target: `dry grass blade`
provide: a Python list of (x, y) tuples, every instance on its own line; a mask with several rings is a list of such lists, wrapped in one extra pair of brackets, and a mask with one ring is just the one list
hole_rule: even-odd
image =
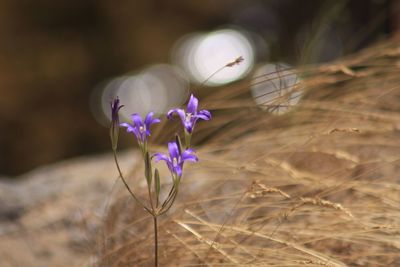
[(329, 201), (317, 198), (302, 198), (304, 197), (300, 198), (301, 202), (301, 205), (308, 204), (316, 205), (324, 207), (327, 207), (342, 211), (343, 212), (349, 216), (349, 217), (354, 218), (353, 214), (342, 206), (342, 205), (338, 203), (334, 203)]
[(289, 195), (283, 191), (277, 188), (272, 187), (268, 187), (258, 181), (254, 181), (252, 185), (251, 191), (247, 193), (251, 198), (255, 198), (259, 196), (264, 196), (265, 194), (272, 193), (277, 193), (288, 199), (291, 198), (290, 195)]
[[(266, 112), (290, 99), (290, 93), (281, 94), (279, 98), (267, 103), (268, 109), (256, 105), (250, 94), (251, 83), (269, 83), (272, 75), (258, 76), (256, 81), (245, 81), (217, 90), (202, 100), (206, 108), (213, 109), (213, 120), (208, 124), (199, 123), (194, 140), (198, 145), (199, 164), (185, 166), (185, 173), (177, 203), (160, 223), (160, 266), (400, 266), (400, 177), (400, 86), (398, 40), (392, 40), (340, 61), (322, 66), (303, 67), (292, 71), (300, 77), (294, 90), (301, 91), (302, 98), (296, 107), (279, 116)], [(136, 206), (126, 205), (122, 198), (114, 201), (111, 216), (118, 210), (118, 217), (114, 218), (112, 226), (108, 226), (104, 251), (108, 264), (99, 260), (99, 266), (152, 266), (152, 231), (150, 221), (136, 219), (142, 215)], [(156, 138), (170, 135), (176, 129), (164, 128)], [(133, 171), (134, 182), (141, 180), (140, 169)], [(283, 79), (283, 75), (274, 75), (275, 79)], [(104, 254), (100, 254), (97, 259), (104, 259)]]

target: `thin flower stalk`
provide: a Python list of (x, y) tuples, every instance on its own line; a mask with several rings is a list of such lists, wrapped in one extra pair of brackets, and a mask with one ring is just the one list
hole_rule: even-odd
[[(131, 115), (132, 123), (119, 123), (118, 111), (124, 106), (120, 104), (118, 97), (111, 102), (111, 118), (110, 135), (114, 157), (118, 172), (120, 177), (131, 196), (153, 217), (154, 231), (154, 266), (158, 267), (159, 258), (158, 255), (158, 217), (168, 212), (174, 203), (178, 194), (180, 183), (183, 178), (184, 162), (196, 162), (199, 160), (191, 146), (191, 142), (196, 123), (200, 120), (207, 121), (211, 119), (211, 113), (207, 110), (198, 110), (198, 99), (192, 94), (188, 102), (186, 109), (175, 108), (168, 111), (167, 118), (171, 120), (175, 113), (180, 117), (183, 127), (185, 146), (182, 146), (179, 135), (176, 135), (175, 142), (168, 142), (168, 154), (156, 153), (150, 157), (150, 150), (148, 144), (148, 139), (151, 135), (150, 129), (152, 125), (160, 122), (160, 119), (154, 117), (154, 112), (148, 113), (144, 120), (136, 113)], [(117, 148), (119, 131), (119, 127), (125, 127), (127, 132), (131, 133), (135, 136), (143, 157), (145, 168), (144, 175), (147, 183), (150, 206), (146, 206), (135, 194), (131, 189), (123, 175), (117, 159)], [(153, 171), (152, 159), (156, 163), (162, 161), (166, 164), (170, 172), (172, 180), (172, 184), (169, 192), (166, 198), (161, 202), (159, 197), (161, 188), (159, 171), (156, 167)], [(224, 66), (209, 76), (202, 84), (205, 84), (207, 81), (221, 70), (228, 67), (232, 67), (239, 64), (243, 61), (243, 57), (239, 57)]]
[[(211, 120), (211, 113), (207, 110), (202, 110), (198, 111), (198, 99), (191, 94), (186, 110), (176, 108), (171, 110), (167, 113), (167, 117), (171, 119), (173, 114), (177, 114), (181, 119), (185, 140), (185, 147), (182, 146), (179, 135), (175, 136), (175, 141), (168, 143), (168, 154), (160, 153), (154, 153), (150, 158), (148, 139), (151, 135), (150, 129), (152, 125), (160, 122), (160, 119), (154, 117), (154, 112), (148, 113), (144, 120), (136, 113), (131, 115), (132, 123), (119, 123), (118, 111), (122, 108), (117, 97), (111, 104), (111, 108), (112, 118), (110, 130), (110, 135), (114, 154), (114, 158), (117, 168), (120, 177), (131, 196), (153, 217), (154, 231), (154, 262), (156, 267), (158, 266), (158, 217), (168, 212), (174, 203), (178, 194), (180, 182), (183, 176), (183, 171), (185, 162), (197, 162), (198, 158), (191, 146), (191, 138), (196, 124), (198, 120)], [(131, 189), (123, 175), (119, 165), (116, 152), (119, 132), (118, 127), (124, 127), (128, 133), (133, 134), (136, 139), (144, 161), (144, 176), (147, 182), (148, 200), (149, 204), (145, 205), (135, 194)], [(166, 198), (161, 202), (159, 197), (161, 188), (159, 172), (157, 168), (153, 169), (153, 159), (155, 164), (163, 160), (170, 172), (172, 180), (172, 184), (169, 192)]]

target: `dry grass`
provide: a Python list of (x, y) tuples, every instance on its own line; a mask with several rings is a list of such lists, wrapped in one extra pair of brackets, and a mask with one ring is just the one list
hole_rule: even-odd
[[(255, 106), (249, 92), (251, 80), (216, 90), (203, 99), (203, 105), (213, 110), (214, 118), (209, 124), (204, 123), (198, 128), (197, 143), (204, 143), (197, 149), (201, 162), (195, 165), (187, 165), (181, 192), (173, 209), (160, 222), (160, 266), (400, 266), (400, 49), (395, 39), (329, 65), (305, 67), (296, 70), (301, 79), (293, 90), (303, 90), (303, 96), (298, 106), (286, 114), (277, 117)], [(102, 266), (152, 266), (153, 254), (152, 222), (124, 193), (116, 192), (105, 224), (97, 255), (97, 265)], [(175, 129), (165, 128), (159, 138), (171, 135)], [(270, 108), (284, 102), (284, 95), (273, 103), (268, 103)], [(141, 179), (140, 170), (133, 172), (133, 182)], [(264, 82), (269, 81), (266, 74)]]

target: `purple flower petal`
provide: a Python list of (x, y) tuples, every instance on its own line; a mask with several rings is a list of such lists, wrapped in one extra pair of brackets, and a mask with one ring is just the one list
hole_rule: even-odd
[(175, 166), (174, 167), (174, 171), (178, 176), (179, 177), (183, 176), (182, 175), (182, 167), (179, 165)]
[(179, 146), (175, 143), (177, 142), (169, 142), (168, 144), (168, 148), (171, 160), (173, 162), (174, 157), (177, 161), (180, 155), (178, 147)]
[(143, 122), (139, 114), (135, 113), (136, 114), (132, 114), (131, 117), (132, 120), (134, 124), (134, 126), (138, 127), (143, 126)]
[(120, 126), (127, 127), (127, 132), (132, 133), (134, 133), (139, 142), (139, 144), (143, 143), (147, 141), (147, 136), (150, 136), (150, 127), (152, 124), (160, 122), (161, 121), (157, 118), (152, 118), (154, 113), (150, 112), (146, 117), (145, 121), (143, 123), (143, 121), (139, 114), (136, 113), (131, 115), (131, 118), (133, 122), (133, 126), (132, 124), (125, 123), (121, 123)]
[(122, 105), (120, 105), (120, 101), (118, 97), (117, 97), (112, 101), (110, 102), (111, 110), (111, 114), (112, 122), (116, 122), (116, 124), (118, 124), (119, 118), (118, 114), (119, 110), (124, 106)]
[(127, 128), (127, 132), (133, 132), (133, 128), (134, 128), (131, 124), (125, 123), (120, 123), (121, 128), (122, 127), (126, 127)]
[(189, 113), (195, 115), (197, 112), (198, 103), (198, 99), (197, 98), (193, 96), (193, 93), (190, 97), (187, 107), (187, 113)]
[(146, 127), (146, 131), (143, 133), (147, 136), (150, 136), (151, 134), (150, 130), (147, 128)]
[(200, 110), (196, 116), (201, 119), (206, 120), (210, 120), (211, 118), (211, 113), (207, 110), (201, 110), (201, 112)]
[(176, 175), (181, 178), (183, 166), (185, 161), (190, 161), (194, 162), (198, 161), (198, 158), (193, 154), (195, 150), (189, 149), (186, 150), (181, 153), (176, 142), (169, 142), (168, 144), (169, 156), (166, 155), (161, 153), (157, 153), (152, 156), (155, 157), (155, 161), (157, 162), (161, 160), (165, 161), (169, 170), (174, 174), (172, 175)]
[(152, 122), (152, 117), (154, 114), (154, 112), (149, 112), (151, 113), (148, 113), (145, 119), (144, 123), (146, 126), (151, 124)]
[(155, 157), (155, 161), (157, 162), (161, 160), (168, 162), (169, 161), (169, 157), (166, 155), (162, 153), (155, 153), (153, 156)]
[(211, 113), (207, 110), (202, 110), (198, 112), (197, 110), (198, 106), (198, 99), (192, 94), (189, 99), (186, 111), (185, 111), (181, 109), (173, 109), (168, 112), (167, 115), (168, 118), (171, 119), (173, 114), (176, 113), (180, 116), (181, 120), (186, 132), (190, 134), (192, 134), (193, 130), (198, 119), (206, 120), (210, 120), (211, 118)]
[(149, 124), (151, 125), (156, 123), (160, 123), (162, 121), (158, 118), (153, 118), (151, 123)]
[(146, 128), (150, 128), (151, 125), (157, 123), (158, 123), (161, 121), (157, 118), (152, 118), (154, 114), (154, 112), (150, 112), (146, 117), (144, 124), (146, 125)]
[(194, 121), (188, 121), (190, 122), (185, 122), (184, 125), (184, 127), (189, 134), (191, 134), (193, 131), (194, 126), (195, 122), (196, 121), (192, 122)]
[(146, 136), (136, 128), (133, 128), (133, 133), (135, 134), (136, 138), (142, 142), (144, 142), (146, 140)]
[(168, 119), (172, 119), (173, 114), (175, 113), (177, 109), (172, 109), (167, 112), (167, 117)]
[(182, 159), (182, 161), (186, 161), (186, 160), (194, 162), (197, 162), (198, 160), (198, 159), (195, 155), (190, 152), (188, 152), (187, 150), (183, 152), (181, 157)]
[(184, 151), (186, 151), (192, 154), (196, 152), (193, 148), (189, 148)]
[(175, 108), (177, 109), (173, 109), (169, 111), (168, 110), (167, 117), (169, 119), (171, 119), (174, 113), (177, 113), (178, 114), (182, 121), (183, 123), (185, 120), (186, 115), (184, 110), (182, 109)]

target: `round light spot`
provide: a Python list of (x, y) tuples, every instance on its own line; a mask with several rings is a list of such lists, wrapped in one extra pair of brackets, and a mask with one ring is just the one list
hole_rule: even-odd
[[(172, 59), (183, 68), (189, 75), (193, 82), (201, 83), (208, 79), (207, 86), (216, 86), (228, 83), (239, 79), (246, 75), (252, 68), (254, 61), (254, 51), (253, 46), (249, 38), (243, 33), (237, 30), (229, 29), (225, 29), (205, 34), (194, 34), (185, 37), (178, 42)], [(238, 58), (240, 55), (245, 60), (239, 64), (232, 67), (222, 68), (227, 64)]]
[(252, 81), (251, 93), (256, 103), (262, 108), (274, 114), (282, 114), (288, 111), (293, 106), (297, 104), (300, 99), (302, 94), (298, 76), (295, 72), (289, 65), (282, 63), (276, 64), (267, 64), (260, 67), (254, 73)]
[(166, 113), (169, 108), (179, 106), (184, 102), (188, 95), (188, 80), (180, 69), (174, 66), (165, 64), (151, 66), (140, 73), (135, 75), (124, 76), (118, 77), (96, 88), (92, 94), (91, 103), (92, 111), (98, 122), (106, 126), (111, 119), (110, 103), (114, 98), (118, 96), (123, 107), (120, 111), (120, 117), (121, 121), (129, 121), (131, 113), (139, 113), (143, 118), (148, 112), (162, 113)]

